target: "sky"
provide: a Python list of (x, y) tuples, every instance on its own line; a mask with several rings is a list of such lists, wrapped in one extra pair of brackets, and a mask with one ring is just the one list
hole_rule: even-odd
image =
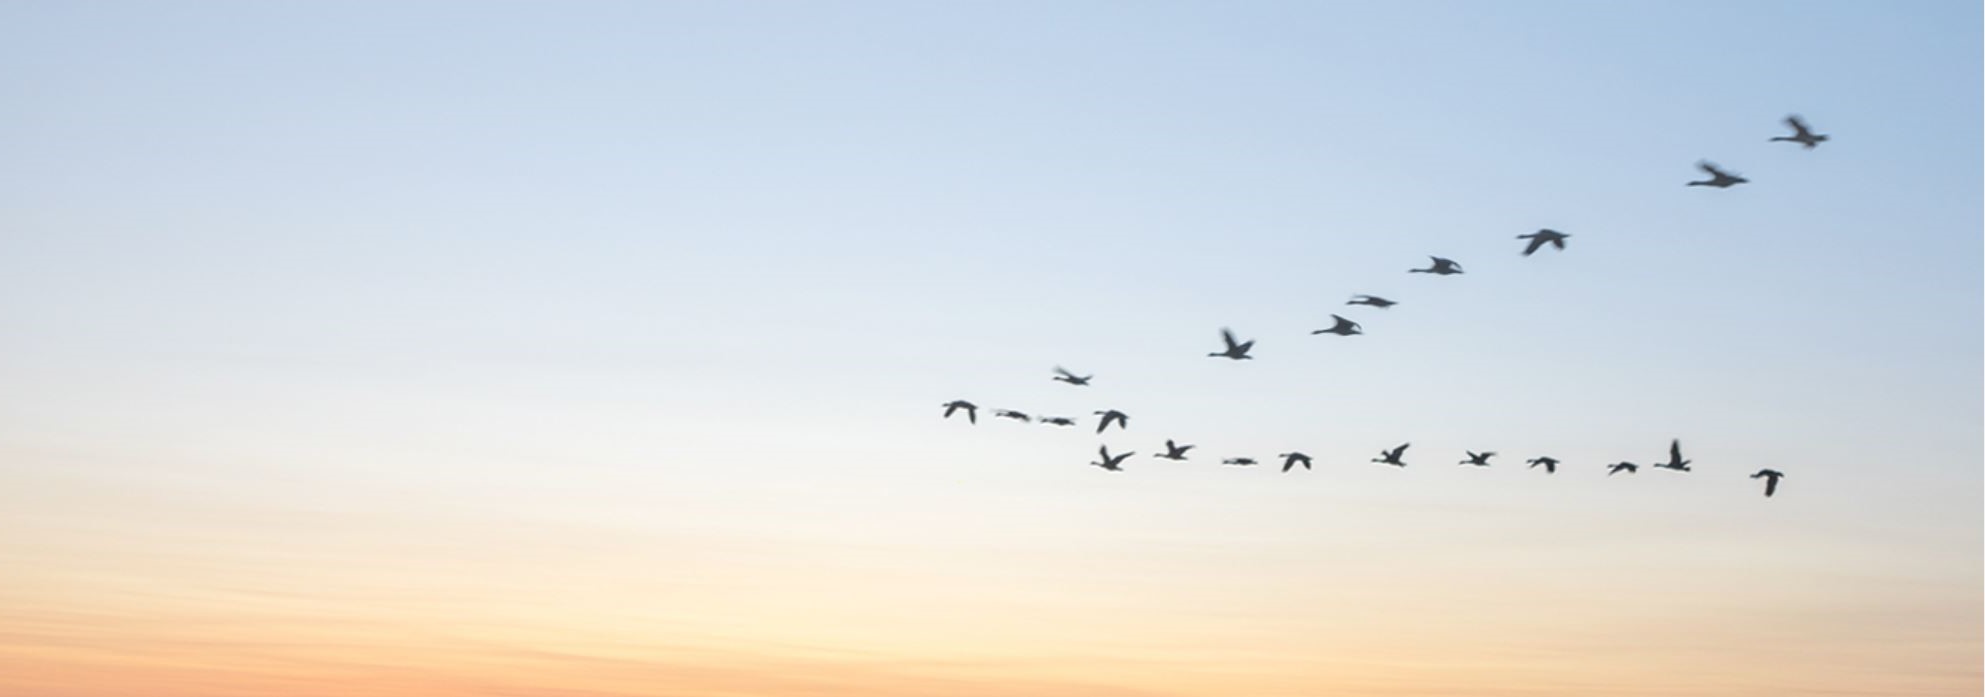
[[(0, 694), (8, 697), (975, 695), (1975, 696), (1983, 688), (1982, 215), (1981, 8), (1971, 2), (1254, 2), (464, 3), (10, 2), (0, 9), (0, 578)], [(1695, 471), (1605, 476), (1606, 463), (1659, 461), (1679, 437)], [(1219, 467), (1220, 457), (1311, 453), (1316, 471)], [(1815, 150), (1769, 141), (1795, 112), (1833, 138)], [(1685, 186), (1705, 158), (1753, 180), (1727, 191)], [(1257, 342), (1252, 362), (1208, 359), (1223, 326)], [(1523, 257), (1517, 236), (1545, 227), (1570, 233), (1567, 249)], [(993, 407), (1081, 418), (1072, 430), (986, 418)], [(1363, 323), (1362, 337), (1312, 336), (1335, 312)], [(1088, 467), (1098, 445), (1135, 453), (1119, 473)], [(1456, 259), (1465, 275), (1408, 274), (1430, 254)], [(1168, 437), (1199, 445), (1187, 463), (1151, 458)], [(1094, 434), (1092, 410), (1128, 412), (1129, 428)], [(981, 405), (979, 424), (939, 416), (954, 398)], [(1406, 441), (1408, 468), (1371, 465), (1375, 453)], [(1747, 475), (1764, 467), (1787, 473), (1772, 499)], [(1096, 378), (1085, 388), (1050, 381), (1056, 364)], [(1464, 450), (1500, 452), (1490, 468), (1456, 467)], [(1356, 292), (1400, 301), (1386, 310), (1343, 305)], [(1521, 464), (1542, 454), (1565, 462), (1554, 476)]]

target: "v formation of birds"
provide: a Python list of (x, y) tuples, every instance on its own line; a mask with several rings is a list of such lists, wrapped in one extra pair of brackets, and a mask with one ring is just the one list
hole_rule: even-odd
[[(1703, 159), (1696, 166), (1710, 177), (1689, 182), (1685, 185), (1726, 189), (1750, 181)], [(1770, 138), (1771, 142), (1794, 142), (1811, 151), (1830, 136), (1816, 133), (1797, 115), (1787, 117), (1783, 122), (1794, 131), (1791, 135)], [(1231, 329), (1221, 328), (1222, 348), (1205, 356), (1233, 360), (1252, 360), (1253, 339), (1240, 340)], [(1515, 237), (1527, 241), (1520, 255), (1528, 257), (1548, 246), (1562, 252), (1570, 234), (1548, 229)], [(994, 409), (993, 417), (1064, 427), (1078, 425), (1074, 418), (1058, 416), (1035, 416), (1015, 410)], [(1463, 267), (1457, 261), (1431, 255), (1428, 267), (1411, 269), (1407, 272), (1443, 276), (1465, 274)], [(1678, 438), (1671, 441), (1666, 461), (1649, 463), (1650, 467), (1681, 472), (1692, 472)], [(1312, 331), (1311, 335), (1330, 334), (1349, 337), (1364, 334), (1360, 323), (1332, 313), (1333, 326)], [(1099, 446), (1098, 459), (1088, 464), (1110, 471), (1123, 471), (1123, 464), (1137, 452), (1111, 453), (1107, 445)], [(1129, 416), (1121, 411), (1110, 409), (1092, 412), (1099, 417), (1096, 433), (1100, 435), (1112, 425), (1127, 431)], [(1405, 454), (1411, 444), (1405, 443), (1379, 452), (1370, 462), (1406, 468)], [(1313, 458), (1299, 451), (1276, 454), (1284, 474), (1299, 465), (1305, 470), (1312, 469)], [(1156, 458), (1178, 461), (1189, 460), (1188, 452), (1197, 446), (1166, 439), (1164, 453), (1153, 453)], [(970, 423), (977, 424), (977, 405), (963, 399), (943, 404), (945, 419), (962, 411)], [(1088, 386), (1095, 375), (1080, 375), (1056, 365), (1052, 380), (1079, 387)], [(1783, 472), (1763, 468), (1749, 477), (1764, 480), (1763, 496), (1774, 496)], [(1496, 451), (1464, 451), (1466, 457), (1455, 464), (1489, 468)], [(1388, 298), (1359, 294), (1345, 304), (1385, 309), (1399, 303)], [(1529, 469), (1543, 468), (1547, 474), (1555, 474), (1562, 463), (1549, 455), (1526, 459)], [(1604, 465), (1608, 476), (1637, 473), (1640, 465), (1629, 460)], [(1221, 464), (1231, 466), (1253, 466), (1260, 463), (1250, 456), (1223, 457)]]

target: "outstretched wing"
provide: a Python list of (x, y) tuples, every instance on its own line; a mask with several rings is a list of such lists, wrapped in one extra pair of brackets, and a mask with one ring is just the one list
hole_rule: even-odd
[(1778, 477), (1772, 477), (1767, 479), (1767, 485), (1765, 493), (1766, 497), (1771, 497), (1775, 492), (1776, 487), (1778, 483)]
[(1795, 130), (1797, 138), (1810, 138), (1812, 134), (1808, 127), (1798, 115), (1790, 115), (1785, 119), (1785, 123)]
[(1698, 168), (1715, 177), (1729, 176), (1712, 163), (1705, 160), (1698, 163)]
[(1545, 236), (1537, 234), (1520, 236), (1530, 238), (1530, 241), (1522, 253), (1523, 256), (1529, 256), (1538, 250), (1548, 241)]
[(1237, 344), (1234, 334), (1226, 327), (1221, 330), (1223, 341), (1228, 351), (1234, 351), (1240, 348)]
[(1682, 463), (1682, 456), (1679, 447), (1679, 439), (1674, 439), (1671, 441), (1670, 456), (1671, 463)]

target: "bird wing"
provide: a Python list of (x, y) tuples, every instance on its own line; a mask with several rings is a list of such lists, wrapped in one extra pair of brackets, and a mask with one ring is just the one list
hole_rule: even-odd
[(1233, 351), (1238, 349), (1237, 341), (1230, 329), (1223, 328), (1221, 332), (1224, 343), (1229, 351)]
[(1529, 256), (1542, 247), (1548, 241), (1543, 235), (1528, 235), (1523, 237), (1530, 237), (1530, 241), (1522, 253), (1525, 256)]
[(1785, 119), (1785, 123), (1789, 126), (1794, 129), (1797, 135), (1802, 138), (1811, 136), (1811, 132), (1806, 124), (1796, 115), (1790, 115)]
[(1055, 366), (1054, 371), (1059, 374), (1059, 375), (1073, 379), (1077, 377), (1069, 371), (1060, 366)]
[(1675, 439), (1671, 441), (1670, 456), (1671, 463), (1678, 463), (1682, 462), (1682, 456), (1679, 447), (1679, 439)]
[(1713, 176), (1724, 177), (1729, 175), (1710, 162), (1706, 161), (1702, 161), (1697, 164), (1699, 168)]
[(1244, 354), (1249, 351), (1254, 343), (1255, 341), (1251, 340), (1240, 344), (1236, 347), (1237, 352)]

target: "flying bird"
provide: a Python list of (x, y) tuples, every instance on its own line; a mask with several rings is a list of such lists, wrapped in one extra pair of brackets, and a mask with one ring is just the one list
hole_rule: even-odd
[(1430, 273), (1438, 275), (1451, 275), (1464, 273), (1460, 265), (1450, 259), (1431, 256), (1432, 264), (1428, 269), (1410, 269), (1409, 272), (1418, 273)]
[(1368, 295), (1355, 295), (1346, 305), (1367, 305), (1383, 309), (1398, 304), (1394, 301), (1390, 300), (1381, 297)]
[(1708, 180), (1687, 182), (1687, 186), (1706, 186), (1718, 188), (1726, 188), (1739, 184), (1748, 182), (1749, 180), (1723, 171), (1707, 160), (1698, 162), (1698, 167), (1713, 177)]
[(1243, 343), (1237, 343), (1236, 339), (1230, 329), (1222, 328), (1221, 333), (1226, 347), (1224, 351), (1206, 354), (1210, 357), (1223, 357), (1235, 360), (1251, 359), (1252, 357), (1247, 355), (1254, 343), (1253, 339)]
[(1652, 467), (1682, 471), (1690, 471), (1689, 465), (1691, 461), (1683, 459), (1679, 446), (1679, 439), (1673, 439), (1669, 453), (1669, 461), (1665, 463), (1653, 463)]
[(1076, 423), (1073, 419), (1065, 417), (1042, 417), (1038, 419), (1038, 423), (1065, 427), (1072, 426)]
[(1336, 334), (1346, 336), (1361, 334), (1361, 326), (1357, 323), (1336, 314), (1331, 315), (1335, 323), (1331, 328), (1312, 331), (1312, 334)]
[(1772, 137), (1770, 141), (1783, 141), (1800, 143), (1804, 149), (1813, 149), (1820, 143), (1828, 140), (1829, 136), (1822, 134), (1814, 134), (1798, 115), (1790, 115), (1783, 121), (1795, 131), (1795, 135), (1789, 136)]
[(1629, 474), (1633, 474), (1637, 472), (1639, 466), (1634, 463), (1625, 461), (1613, 464), (1608, 467), (1608, 477), (1623, 471)]
[(1306, 470), (1312, 470), (1312, 460), (1310, 456), (1300, 452), (1284, 453), (1277, 455), (1285, 459), (1282, 472), (1287, 473), (1297, 464), (1301, 464)]
[(1388, 451), (1381, 451), (1381, 457), (1370, 460), (1373, 462), (1401, 467), (1408, 465), (1400, 459), (1411, 443), (1404, 443)]
[(1774, 493), (1779, 481), (1785, 474), (1771, 469), (1761, 469), (1749, 477), (1754, 479), (1761, 478), (1766, 478), (1766, 486), (1764, 494), (1767, 497), (1771, 497)]
[(956, 400), (942, 405), (945, 409), (943, 416), (945, 418), (950, 418), (954, 412), (962, 409), (967, 413), (968, 419), (971, 423), (976, 423), (976, 411), (977, 407), (973, 403), (963, 400)]
[(1493, 451), (1486, 451), (1481, 453), (1477, 453), (1473, 451), (1465, 451), (1468, 458), (1456, 464), (1479, 466), (1483, 467), (1490, 466), (1488, 459), (1497, 454)]
[(1228, 465), (1247, 466), (1252, 466), (1258, 464), (1254, 459), (1245, 457), (1240, 457), (1236, 458), (1229, 458), (1222, 461), (1222, 464)]
[(1100, 434), (1113, 422), (1117, 424), (1120, 430), (1127, 429), (1127, 415), (1117, 410), (1112, 410), (1092, 412), (1102, 417), (1097, 429), (1097, 433)]
[(1196, 446), (1190, 444), (1184, 445), (1179, 445), (1169, 438), (1165, 443), (1167, 452), (1153, 455), (1156, 457), (1178, 461), (1186, 460), (1186, 452)]
[(1517, 236), (1517, 239), (1527, 239), (1531, 240), (1522, 253), (1523, 256), (1529, 256), (1540, 249), (1548, 243), (1560, 251), (1566, 247), (1564, 240), (1571, 235), (1548, 229), (1541, 229), (1535, 233)]
[(1545, 456), (1528, 460), (1531, 469), (1541, 465), (1546, 469), (1548, 474), (1554, 474), (1559, 461), (1551, 457)]
[(1054, 371), (1059, 374), (1052, 379), (1068, 383), (1072, 385), (1081, 386), (1087, 386), (1094, 375), (1086, 376), (1078, 376), (1059, 366), (1055, 366)]
[(1023, 422), (1031, 422), (1031, 417), (1025, 413), (1009, 410), (1000, 409), (993, 412), (995, 417), (1012, 419)]
[(1122, 471), (1120, 464), (1129, 457), (1135, 454), (1134, 452), (1128, 452), (1113, 456), (1108, 451), (1106, 445), (1099, 447), (1099, 453), (1102, 461), (1088, 463), (1110, 471)]

